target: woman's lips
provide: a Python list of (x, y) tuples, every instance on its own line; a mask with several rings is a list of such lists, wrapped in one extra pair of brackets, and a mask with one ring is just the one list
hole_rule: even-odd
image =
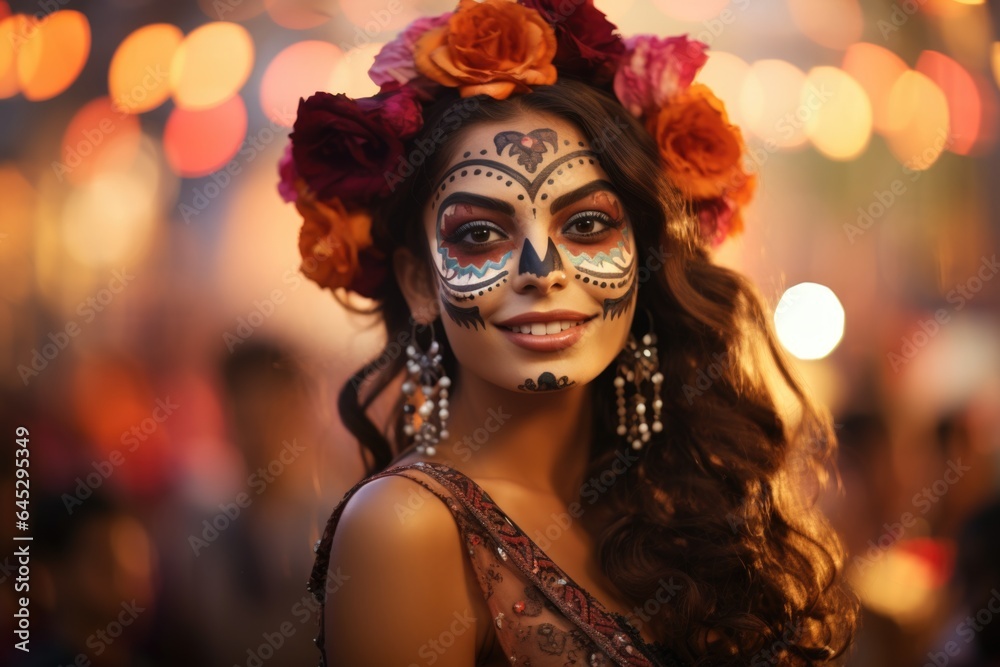
[[(582, 321), (556, 321), (544, 323), (539, 322), (511, 327), (496, 325), (510, 341), (523, 348), (534, 351), (547, 352), (562, 350), (574, 345), (582, 336), (592, 317)], [(521, 333), (522, 328), (531, 328), (539, 333)]]

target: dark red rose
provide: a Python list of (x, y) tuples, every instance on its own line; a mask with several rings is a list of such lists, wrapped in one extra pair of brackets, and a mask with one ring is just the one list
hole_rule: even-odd
[(401, 140), (409, 139), (417, 133), (423, 124), (422, 109), (419, 99), (420, 93), (415, 87), (393, 83), (385, 85), (374, 97), (362, 98), (357, 100), (358, 105), (361, 110), (378, 118)]
[(412, 91), (396, 89), (368, 98), (353, 100), (345, 95), (317, 92), (306, 100), (301, 100), (291, 136), (295, 169), (321, 201), (337, 197), (348, 207), (369, 205), (374, 199), (388, 194), (390, 186), (384, 174), (393, 173), (404, 150), (403, 141), (413, 135), (422, 123), (421, 109)]
[(620, 36), (614, 33), (618, 28), (607, 19), (605, 14), (595, 7), (592, 0), (521, 0), (521, 5), (537, 10), (554, 29), (557, 39), (557, 53), (553, 62), (560, 72), (586, 78), (596, 84), (601, 85), (611, 80), (614, 76), (618, 60), (624, 51), (624, 45)]

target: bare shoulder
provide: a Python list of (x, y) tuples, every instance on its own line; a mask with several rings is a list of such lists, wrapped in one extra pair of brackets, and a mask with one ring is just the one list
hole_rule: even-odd
[(413, 480), (391, 475), (370, 481), (358, 489), (344, 507), (332, 541), (328, 577), (335, 577), (341, 585), (327, 596), (324, 633), (329, 664), (363, 667), (389, 665), (436, 664), (442, 667), (469, 667), (476, 662), (478, 605), (483, 604), (467, 559), (457, 524), (449, 509), (433, 494)]

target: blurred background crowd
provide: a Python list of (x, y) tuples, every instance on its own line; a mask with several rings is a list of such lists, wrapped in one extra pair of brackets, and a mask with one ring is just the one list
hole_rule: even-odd
[[(332, 506), (363, 474), (357, 446), (338, 423), (334, 397), (346, 375), (382, 349), (373, 321), (347, 313), (298, 272), (298, 215), (277, 196), (277, 169), (299, 98), (320, 90), (363, 96), (375, 91), (365, 72), (379, 48), (415, 17), (453, 9), (452, 0), (184, 0), (47, 0), (0, 2), (0, 383), (2, 530), (0, 589), (7, 629), (19, 599), (15, 503), (17, 427), (27, 428), (30, 453), (30, 654), (19, 651), (5, 628), (0, 663), (16, 665), (211, 665), (314, 664), (316, 610), (305, 590), (315, 542)], [(687, 34), (712, 46), (701, 80), (713, 87), (745, 134), (761, 176), (760, 194), (746, 215), (747, 231), (718, 250), (718, 261), (750, 274), (772, 306), (779, 335), (804, 378), (835, 415), (844, 491), (820, 498), (850, 550), (848, 571), (865, 605), (864, 627), (847, 665), (1000, 665), (1000, 211), (1000, 9), (977, 0), (596, 0), (623, 33)]]

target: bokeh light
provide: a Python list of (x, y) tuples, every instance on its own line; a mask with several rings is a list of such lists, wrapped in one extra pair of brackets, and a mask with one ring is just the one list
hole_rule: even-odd
[(792, 19), (805, 36), (820, 45), (834, 49), (844, 49), (860, 38), (864, 27), (863, 13), (858, 0), (826, 0), (820, 3), (813, 0), (787, 0)]
[(0, 208), (0, 229), (4, 235), (0, 244), (0, 301), (8, 303), (20, 303), (29, 295), (31, 286), (31, 272), (29, 266), (33, 236), (33, 222), (37, 192), (13, 163), (2, 163), (0, 167), (0, 200), (3, 204)]
[[(688, 0), (653, 0), (653, 4), (668, 17), (676, 20), (693, 22), (708, 21), (717, 17), (730, 4), (729, 0), (704, 0), (700, 2), (692, 2)], [(720, 20), (717, 29), (720, 34), (728, 25)]]
[(26, 38), (17, 53), (17, 71), (21, 91), (28, 100), (39, 101), (49, 99), (63, 92), (76, 80), (83, 68), (90, 53), (91, 35), (89, 22), (84, 14), (73, 10), (60, 10), (48, 15), (28, 30)]
[[(386, 41), (387, 36), (405, 27), (419, 16), (414, 7), (405, 3), (375, 4), (361, 0), (341, 0), (340, 8), (345, 17), (354, 27), (351, 31), (349, 42), (351, 46), (360, 47), (371, 41)], [(389, 7), (393, 7), (397, 11), (392, 11)]]
[(824, 103), (822, 92), (811, 89), (805, 90), (805, 73), (785, 60), (757, 60), (750, 67), (745, 79), (740, 98), (741, 115), (749, 129), (762, 140), (783, 148), (794, 148), (806, 144), (805, 121), (814, 112), (813, 107)]
[(310, 6), (320, 3), (308, 3), (301, 0), (265, 0), (266, 10), (271, 18), (276, 24), (285, 28), (296, 30), (304, 30), (320, 26), (330, 20), (331, 16), (323, 10)]
[(843, 70), (859, 83), (865, 91), (872, 107), (874, 129), (881, 133), (891, 130), (897, 120), (891, 115), (889, 105), (889, 95), (895, 83), (909, 68), (899, 56), (884, 47), (862, 42), (850, 46), (845, 53), (842, 64)]
[(921, 53), (915, 69), (930, 78), (942, 91), (947, 99), (952, 141), (948, 149), (955, 153), (967, 155), (978, 139), (982, 115), (982, 106), (976, 84), (971, 75), (957, 62), (941, 53), (927, 50)]
[(989, 151), (996, 143), (1000, 129), (1000, 92), (987, 72), (978, 72), (969, 72), (975, 84), (980, 102), (980, 109), (981, 113), (976, 143), (970, 150), (970, 155), (978, 155)]
[(24, 37), (30, 30), (29, 18), (25, 15), (17, 14), (0, 19), (0, 44), (6, 45), (0, 49), (0, 99), (12, 97), (20, 92), (17, 67), (17, 56)]
[(708, 60), (696, 77), (696, 81), (709, 86), (717, 97), (724, 102), (731, 122), (737, 125), (743, 125), (740, 103), (743, 86), (750, 67), (748, 63), (736, 55), (726, 52), (713, 50)]
[(211, 19), (219, 21), (246, 21), (259, 15), (265, 11), (265, 0), (197, 0), (199, 7), (205, 15)]
[(121, 111), (108, 97), (100, 97), (84, 105), (72, 118), (63, 136), (61, 162), (53, 167), (59, 180), (68, 179), (69, 183), (78, 184), (84, 182), (102, 171), (115, 170), (126, 170), (133, 161), (138, 151), (141, 133), (138, 117)]
[(131, 517), (120, 517), (113, 525), (111, 531), (112, 554), (125, 574), (144, 583), (150, 578), (153, 560), (153, 551), (151, 541), (147, 532), (139, 521)]
[(804, 91), (817, 90), (828, 93), (828, 99), (822, 102), (806, 120), (806, 131), (815, 148), (831, 159), (846, 161), (858, 157), (867, 147), (871, 135), (872, 123), (872, 110), (866, 94), (861, 85), (843, 71), (834, 67), (816, 67), (808, 73)]
[(288, 46), (274, 57), (265, 70), (260, 85), (260, 104), (266, 116), (273, 122), (290, 127), (297, 109), (299, 98), (307, 98), (317, 91), (342, 92), (330, 90), (336, 66), (343, 56), (343, 52), (335, 44), (319, 41), (303, 41)]
[(636, 0), (595, 0), (595, 6), (603, 12), (611, 22), (620, 28), (627, 18), (631, 13)]
[(776, 332), (780, 341), (789, 352), (800, 359), (808, 360), (826, 357), (837, 347), (844, 334), (845, 313), (840, 301), (831, 289), (821, 284), (804, 282), (787, 289), (777, 304), (774, 316)]
[(991, 49), (991, 67), (994, 78), (998, 86), (1000, 86), (1000, 42), (993, 42)]
[[(76, 420), (92, 442), (103, 452), (110, 452), (122, 446), (122, 433), (127, 433), (132, 425), (139, 423), (149, 415), (149, 406), (154, 400), (148, 381), (133, 365), (119, 360), (86, 355), (74, 370), (72, 380), (72, 401)], [(153, 444), (164, 435), (155, 431), (152, 435)]]
[(940, 88), (927, 75), (911, 70), (902, 75), (892, 87), (888, 101), (888, 113), (895, 119), (891, 130), (886, 133), (886, 139), (893, 154), (902, 163), (913, 170), (925, 170), (933, 164), (950, 142), (950, 132), (948, 102)]
[(114, 52), (109, 69), (109, 89), (111, 97), (117, 107), (130, 113), (140, 113), (154, 109), (168, 99), (171, 91), (169, 74), (174, 56), (183, 39), (183, 34), (178, 27), (165, 23), (156, 23), (139, 28), (126, 37)]
[(150, 235), (155, 225), (155, 182), (151, 182), (143, 174), (125, 171), (99, 174), (89, 182), (73, 190), (70, 194), (63, 209), (62, 224), (62, 237), (68, 253), (79, 262), (89, 267), (97, 267), (122, 264), (142, 255), (147, 248)]
[(164, 132), (164, 149), (168, 162), (178, 175), (188, 177), (197, 177), (209, 174), (225, 165), (237, 152), (246, 135), (248, 121), (246, 108), (240, 96), (235, 95), (224, 103), (206, 110), (174, 109), (167, 120)]
[(941, 50), (948, 53), (953, 58), (967, 66), (978, 65), (988, 60), (991, 44), (996, 37), (990, 10), (983, 4), (970, 5), (951, 2), (937, 5), (948, 9), (940, 13), (935, 25), (936, 30), (940, 36)]
[(245, 83), (252, 69), (254, 58), (254, 49), (252, 40), (246, 29), (237, 24), (229, 22), (214, 22), (199, 27), (190, 33), (183, 41), (174, 55), (170, 71), (170, 81), (175, 102), (179, 107), (195, 110), (213, 107), (232, 97)]
[(332, 92), (341, 92), (353, 98), (370, 96), (378, 92), (378, 86), (372, 81), (367, 72), (371, 67), (377, 54), (384, 45), (376, 43), (353, 49), (344, 54), (343, 58), (337, 62), (333, 73)]

